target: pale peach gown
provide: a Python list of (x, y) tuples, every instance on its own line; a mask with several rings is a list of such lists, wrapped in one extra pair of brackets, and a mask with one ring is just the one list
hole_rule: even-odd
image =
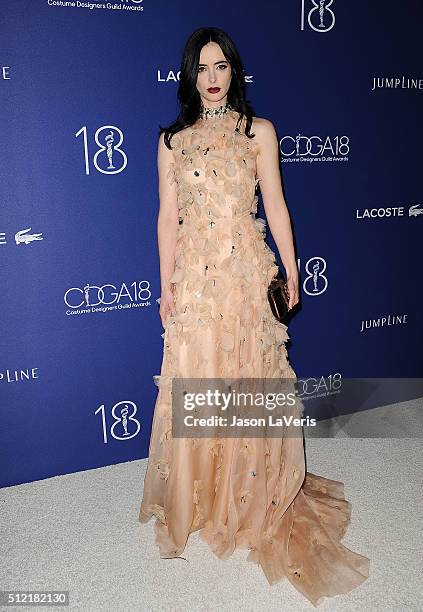
[(190, 533), (198, 530), (213, 552), (222, 559), (229, 557), (236, 547), (250, 549), (247, 559), (260, 565), (269, 583), (274, 584), (285, 577), (316, 606), (326, 597), (346, 593), (364, 581), (369, 575), (369, 559), (348, 549), (340, 542), (350, 521), (351, 505), (344, 497), (343, 483), (306, 472), (303, 437), (199, 439), (172, 438), (171, 381), (173, 377), (198, 378), (240, 377), (255, 378), (296, 376), (289, 362), (285, 344), (289, 338), (286, 325), (278, 322), (271, 312), (266, 293), (269, 282), (277, 270), (274, 253), (265, 242), (265, 223), (256, 217), (258, 182), (256, 175), (257, 143), (244, 134), (245, 118), (237, 126), (238, 112), (231, 110), (222, 116), (200, 118), (195, 125), (175, 134), (171, 141), (174, 158), (168, 177), (177, 188), (179, 217), (175, 272), (172, 278), (177, 315), (169, 317), (165, 325), (163, 361), (160, 375), (153, 377), (158, 387), (139, 522), (146, 523), (154, 514), (156, 541), (162, 557), (178, 557), (184, 550)]

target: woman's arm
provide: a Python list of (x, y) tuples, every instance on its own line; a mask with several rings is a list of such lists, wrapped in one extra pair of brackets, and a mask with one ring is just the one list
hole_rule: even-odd
[(175, 252), (177, 235), (178, 215), (178, 206), (177, 201), (176, 184), (168, 176), (170, 169), (170, 165), (174, 160), (174, 156), (172, 151), (168, 149), (164, 143), (164, 133), (162, 132), (159, 139), (157, 159), (159, 182), (159, 193), (160, 205), (157, 224), (158, 242), (160, 262), (161, 289), (170, 288), (170, 280), (175, 268)]
[(274, 126), (269, 120), (262, 118), (254, 118), (252, 130), (256, 135), (258, 145), (257, 162), (257, 174), (268, 224), (277, 247), (286, 272), (290, 299), (289, 307), (292, 308), (298, 301), (298, 270), (296, 262), (290, 216), (283, 194), (279, 164), (279, 144)]

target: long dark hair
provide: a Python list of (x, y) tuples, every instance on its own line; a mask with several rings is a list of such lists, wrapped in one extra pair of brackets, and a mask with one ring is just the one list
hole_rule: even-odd
[(231, 82), (227, 96), (227, 100), (234, 110), (240, 113), (238, 124), (244, 115), (246, 119), (245, 134), (251, 139), (256, 135), (251, 133), (252, 119), (255, 113), (252, 107), (246, 100), (246, 87), (242, 60), (234, 43), (227, 33), (219, 28), (211, 27), (195, 29), (186, 42), (182, 57), (180, 69), (180, 77), (177, 95), (180, 106), (180, 111), (176, 120), (167, 127), (160, 127), (159, 135), (165, 131), (164, 140), (167, 147), (171, 150), (171, 139), (174, 134), (194, 124), (199, 117), (201, 106), (201, 97), (196, 87), (200, 54), (202, 47), (209, 42), (216, 42), (220, 47), (226, 59), (231, 66), (232, 72)]

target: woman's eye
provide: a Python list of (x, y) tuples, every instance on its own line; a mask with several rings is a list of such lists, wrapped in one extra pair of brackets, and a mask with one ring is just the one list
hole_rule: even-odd
[[(226, 64), (222, 64), (217, 66), (218, 69), (223, 69), (223, 70), (227, 68), (227, 65)], [(205, 69), (205, 67), (199, 67), (198, 70), (200, 72), (204, 71)]]

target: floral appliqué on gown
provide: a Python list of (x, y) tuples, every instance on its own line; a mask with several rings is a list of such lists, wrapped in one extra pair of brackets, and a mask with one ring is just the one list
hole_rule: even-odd
[(274, 254), (265, 241), (266, 224), (262, 219), (256, 218), (259, 181), (256, 176), (257, 143), (244, 134), (245, 118), (240, 124), (238, 111), (231, 110), (221, 117), (200, 118), (196, 124), (175, 134), (171, 140), (174, 157), (168, 176), (177, 191), (179, 218), (174, 274), (171, 279), (175, 300), (176, 316), (169, 316), (165, 324), (163, 359), (160, 375), (154, 377), (158, 392), (153, 419), (148, 463), (139, 518), (145, 524), (154, 514), (156, 541), (162, 557), (177, 557), (184, 551), (190, 533), (200, 529), (200, 536), (220, 559), (227, 559), (236, 547), (249, 549), (248, 559), (261, 567), (269, 583), (274, 584), (285, 577), (316, 606), (325, 598), (348, 592), (369, 576), (369, 559), (346, 548), (341, 542), (350, 520), (352, 506), (344, 497), (343, 483), (305, 472), (304, 442), (302, 437), (199, 439), (172, 438), (172, 377), (197, 378), (296, 378), (289, 361), (285, 344), (289, 338), (286, 326), (274, 318), (267, 299), (267, 287), (278, 268)]

